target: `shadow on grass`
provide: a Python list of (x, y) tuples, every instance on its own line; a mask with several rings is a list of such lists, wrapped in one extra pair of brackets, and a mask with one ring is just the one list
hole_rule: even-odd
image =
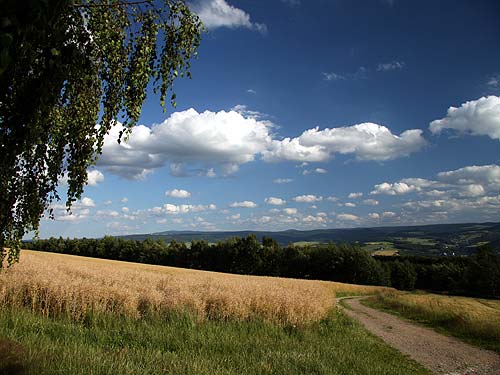
[(24, 362), (25, 356), (25, 352), (22, 346), (10, 340), (0, 338), (0, 375), (21, 375), (25, 373), (25, 367)]

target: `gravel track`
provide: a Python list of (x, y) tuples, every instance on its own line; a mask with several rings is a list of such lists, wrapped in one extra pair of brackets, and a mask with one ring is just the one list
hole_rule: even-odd
[(469, 345), (455, 338), (440, 334), (428, 328), (413, 324), (390, 314), (362, 305), (359, 300), (367, 297), (355, 297), (353, 298), (341, 298), (336, 301), (343, 300), (343, 304), (348, 307), (343, 309), (349, 316), (358, 320), (372, 333), (380, 337), (387, 343), (421, 364), (436, 374), (457, 375), (500, 375), (500, 357), (497, 353)]

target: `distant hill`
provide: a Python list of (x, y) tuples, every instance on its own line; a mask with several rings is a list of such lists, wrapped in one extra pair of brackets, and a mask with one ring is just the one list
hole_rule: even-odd
[(380, 227), (343, 229), (291, 230), (273, 232), (269, 231), (252, 231), (248, 230), (240, 231), (207, 232), (199, 231), (166, 231), (148, 234), (140, 234), (121, 236), (128, 239), (143, 240), (149, 238), (168, 241), (175, 240), (181, 242), (191, 242), (195, 240), (204, 240), (208, 242), (216, 242), (226, 240), (233, 237), (245, 237), (253, 233), (260, 241), (264, 237), (271, 237), (281, 245), (287, 245), (291, 243), (298, 243), (305, 244), (309, 242), (313, 243), (344, 242), (358, 242), (363, 245), (368, 244), (373, 248), (377, 248), (379, 242), (381, 251), (389, 243), (401, 253), (428, 255), (469, 255), (475, 252), (477, 246), (488, 243), (500, 254), (500, 223), (467, 223), (465, 224), (445, 224), (414, 226)]

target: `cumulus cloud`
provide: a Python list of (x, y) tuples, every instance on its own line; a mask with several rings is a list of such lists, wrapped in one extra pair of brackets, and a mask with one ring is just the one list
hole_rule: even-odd
[(338, 220), (343, 221), (352, 221), (356, 222), (360, 220), (361, 219), (357, 216), (353, 214), (349, 214), (344, 213), (340, 214), (339, 214), (336, 216)]
[(431, 132), (435, 134), (439, 133), (445, 129), (451, 129), (463, 134), (478, 135), (485, 135), (491, 138), (500, 140), (500, 97), (496, 96), (489, 96), (487, 97), (482, 97), (476, 100), (464, 102), (460, 107), (450, 107), (447, 112), (447, 116), (441, 119), (432, 121), (429, 127)]
[[(403, 195), (409, 193), (414, 193), (412, 200), (402, 203), (403, 211), (397, 217), (401, 222), (410, 223), (440, 222), (447, 221), (453, 218), (461, 220), (497, 220), (500, 207), (500, 166), (494, 165), (473, 166), (475, 165), (438, 173), (435, 180), (430, 180), (419, 178), (408, 178), (392, 183), (385, 183), (376, 185), (373, 194)], [(392, 214), (384, 213), (382, 218), (392, 218)]]
[[(345, 154), (353, 154), (359, 160), (374, 160), (381, 161), (406, 156), (421, 149), (426, 143), (419, 129), (408, 130), (398, 135), (394, 134), (386, 127), (371, 123), (321, 130), (318, 127), (304, 131), (299, 137), (278, 140), (273, 133), (274, 124), (262, 118), (262, 114), (240, 105), (227, 112), (223, 111), (215, 112), (207, 111), (200, 113), (193, 109), (174, 113), (162, 123), (154, 125), (150, 128), (143, 125), (133, 127), (127, 141), (117, 142), (120, 131), (125, 130), (121, 124), (115, 125), (104, 139), (103, 152), (97, 162), (99, 167), (128, 179), (143, 179), (156, 169), (169, 164), (172, 175), (176, 176), (201, 175), (212, 177), (218, 175), (227, 176), (235, 173), (241, 165), (260, 158), (268, 162), (291, 161), (306, 162), (323, 162), (332, 158), (336, 153)], [(317, 168), (305, 173), (326, 173), (325, 168)], [(276, 179), (277, 183), (289, 182), (289, 179)]]
[(380, 218), (380, 214), (376, 213), (369, 213), (368, 216), (371, 219), (375, 220), (379, 220)]
[(439, 197), (443, 198), (449, 196), (475, 197), (500, 192), (500, 166), (494, 165), (474, 166), (465, 167), (450, 171), (438, 172), (436, 180), (430, 180), (419, 178), (406, 178), (394, 183), (385, 182), (374, 186), (374, 190), (369, 194), (401, 195), (416, 192), (432, 197)]
[(257, 207), (257, 204), (252, 201), (242, 201), (240, 202), (234, 202), (230, 204), (230, 207), (235, 208), (253, 208)]
[(323, 200), (323, 197), (309, 194), (310, 195), (302, 195), (291, 198), (296, 202), (305, 203), (309, 203), (318, 202)]
[(390, 211), (386, 211), (382, 213), (382, 218), (393, 218), (397, 216), (398, 215), (394, 212)]
[(95, 169), (93, 170), (87, 172), (88, 181), (87, 179), (87, 184), (90, 186), (95, 186), (104, 181), (104, 177), (103, 173), (98, 170)]
[(379, 205), (379, 201), (378, 201), (374, 199), (366, 199), (362, 201), (363, 204), (373, 206)]
[(174, 198), (187, 198), (191, 197), (191, 193), (185, 190), (181, 189), (172, 189), (174, 190), (169, 190), (165, 192), (165, 195)]
[(110, 134), (106, 136), (104, 142), (103, 153), (98, 160), (99, 165), (111, 172), (130, 179), (141, 179), (153, 170), (161, 167), (168, 163), (172, 166), (171, 170), (174, 175), (186, 175), (185, 167), (189, 165), (196, 165), (214, 177), (216, 169), (224, 175), (234, 173), (240, 165), (255, 160), (256, 155), (264, 151), (271, 141), (270, 128), (269, 122), (246, 117), (235, 111), (205, 112), (199, 113), (193, 109), (188, 110), (174, 113), (162, 123), (155, 125), (151, 128), (141, 125), (133, 127), (127, 142), (117, 143), (119, 132), (124, 129), (119, 123), (112, 128)]
[(306, 224), (326, 224), (328, 220), (327, 219), (324, 215), (315, 215), (317, 216), (311, 215), (307, 215), (302, 218), (302, 222)]
[(374, 190), (369, 194), (377, 194), (396, 195), (400, 195), (409, 193), (417, 190), (416, 186), (412, 185), (408, 185), (407, 183), (403, 182), (390, 183), (384, 182), (385, 183), (378, 184), (374, 186)]
[(496, 165), (487, 165), (479, 166), (473, 165), (475, 166), (468, 166), (455, 170), (442, 172), (438, 173), (438, 178), (442, 181), (454, 184), (461, 185), (479, 184), (484, 185), (493, 190), (500, 190), (500, 166)]
[(82, 207), (95, 207), (95, 203), (94, 202), (91, 198), (85, 197), (81, 199), (81, 203), (80, 203)]
[(349, 207), (352, 208), (356, 207), (356, 204), (351, 202), (348, 202), (344, 204), (345, 207)]
[(295, 208), (284, 208), (283, 211), (285, 213), (288, 215), (293, 215), (297, 214), (298, 210)]
[(357, 199), (362, 197), (363, 195), (363, 193), (361, 192), (353, 192), (348, 195), (349, 200), (350, 199)]
[(269, 204), (270, 205), (282, 205), (286, 204), (286, 201), (281, 198), (274, 197), (270, 197), (265, 199), (265, 203)]
[(407, 130), (397, 136), (384, 126), (372, 123), (363, 123), (347, 127), (326, 128), (321, 131), (318, 127), (304, 131), (298, 138), (286, 138), (281, 141), (273, 140), (270, 149), (263, 152), (263, 160), (272, 161), (289, 160), (296, 161), (317, 162), (329, 160), (335, 153), (346, 154), (354, 154), (358, 160), (367, 160), (384, 161), (406, 156), (419, 150), (427, 144), (422, 135), (422, 130), (418, 129)]
[(217, 206), (215, 204), (203, 205), (195, 205), (187, 204), (177, 205), (169, 204), (165, 204), (161, 207), (155, 207), (148, 209), (148, 212), (156, 216), (164, 214), (183, 214), (200, 212), (210, 210), (212, 211), (217, 209)]
[(199, 0), (191, 4), (191, 8), (200, 18), (207, 29), (214, 29), (222, 27), (233, 28), (245, 28), (258, 31), (264, 34), (267, 30), (267, 27), (263, 24), (259, 23), (255, 23), (250, 20), (250, 15), (244, 11), (229, 4), (224, 0)]

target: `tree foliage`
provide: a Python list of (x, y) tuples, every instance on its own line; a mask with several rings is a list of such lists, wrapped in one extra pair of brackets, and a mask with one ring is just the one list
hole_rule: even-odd
[[(87, 168), (94, 163), (101, 152), (105, 135), (119, 119), (128, 130), (138, 121), (149, 84), (152, 80), (155, 93), (159, 93), (161, 106), (170, 101), (175, 107), (175, 95), (172, 91), (174, 79), (178, 76), (190, 76), (190, 61), (195, 55), (200, 41), (201, 23), (182, 0), (147, 0), (143, 1), (95, 0), (0, 0), (0, 155), (0, 250), (5, 246), (13, 247), (11, 251), (0, 253), (0, 268), (6, 255), (10, 263), (16, 258), (19, 241), (26, 232), (38, 228), (39, 220), (54, 200), (59, 200), (57, 188), (60, 179), (67, 176), (67, 208), (80, 197), (87, 180)], [(119, 142), (126, 134), (120, 134)]]

